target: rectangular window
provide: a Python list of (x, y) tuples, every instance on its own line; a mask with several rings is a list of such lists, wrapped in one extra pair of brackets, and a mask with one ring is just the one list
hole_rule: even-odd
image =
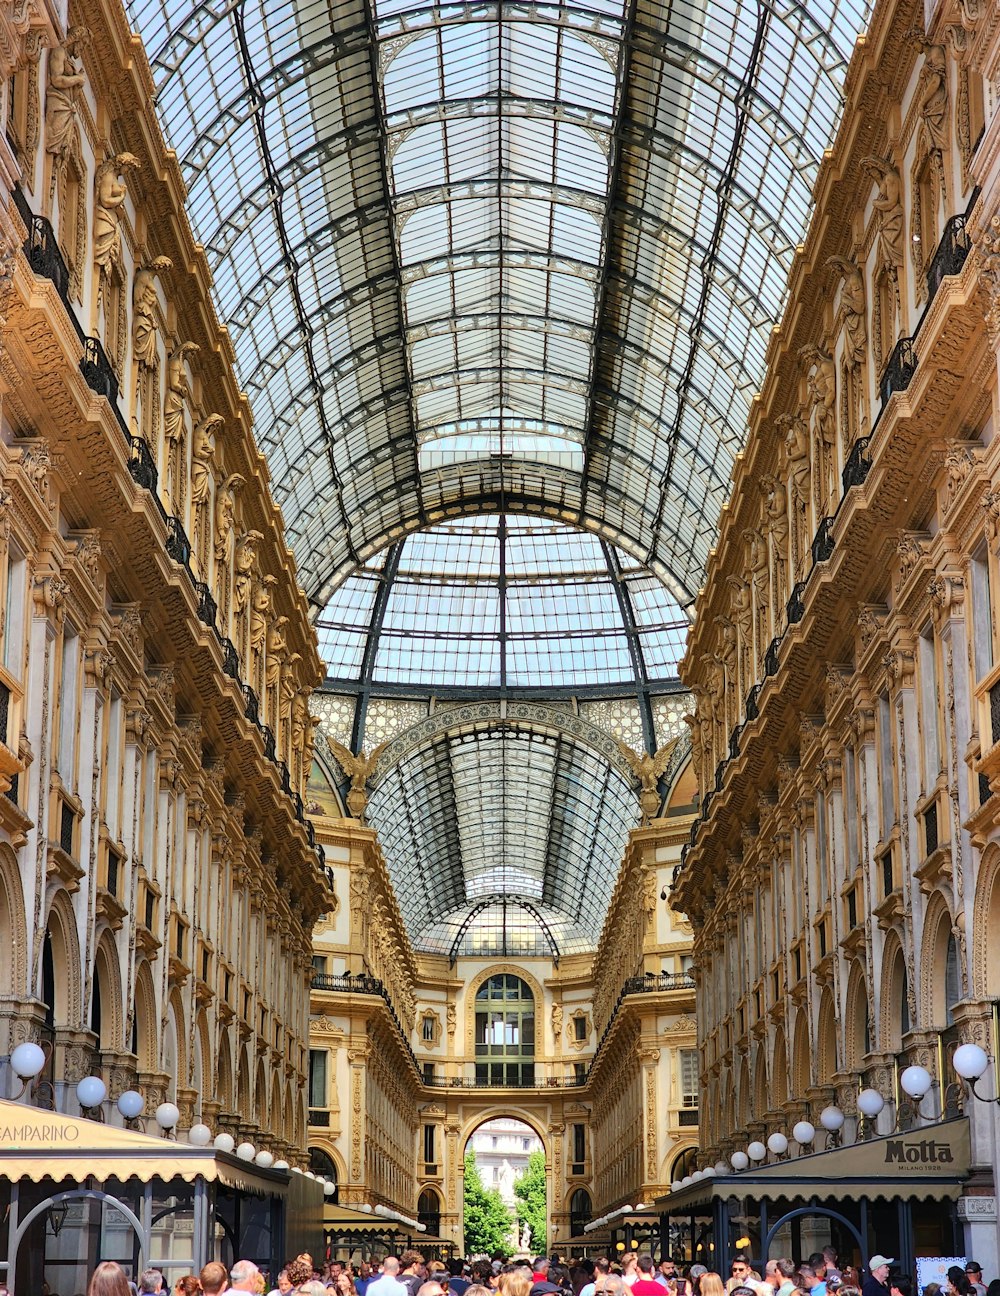
[(584, 1125), (578, 1123), (573, 1125), (573, 1163), (582, 1164), (586, 1161), (586, 1130)]
[(5, 605), (5, 628), (3, 652), (4, 665), (11, 675), (18, 679), (22, 677), (23, 667), (25, 628), (25, 611), (27, 568), (26, 560), (12, 549), (9, 553)]
[(974, 645), (974, 664), (977, 683), (992, 670), (994, 656), (993, 651), (992, 618), (987, 548), (983, 545), (974, 555), (971, 565), (972, 605)]
[(76, 781), (75, 759), (76, 739), (80, 718), (78, 712), (78, 683), (79, 639), (76, 631), (67, 625), (64, 636), (61, 669), (60, 696), (59, 771), (65, 784), (71, 791), (75, 791)]
[(818, 892), (821, 905), (825, 905), (829, 897), (829, 884), (827, 850), (827, 825), (825, 796), (822, 790), (818, 790), (816, 798), (816, 843), (818, 878)]
[(309, 1050), (309, 1108), (327, 1109), (327, 1068), (328, 1054), (326, 1050)]
[[(433, 1042), (435, 1038), (435, 1030), (436, 1020), (434, 1016), (430, 1015), (425, 1015), (422, 1020), (422, 1039), (426, 1042)], [(427, 1159), (433, 1160), (432, 1157)]]
[(312, 957), (312, 967), (314, 974), (325, 975), (328, 967), (328, 956), (314, 954)]
[(895, 822), (895, 806), (893, 776), (894, 770), (892, 732), (891, 727), (892, 717), (888, 693), (879, 694), (878, 705), (878, 729), (880, 765), (879, 773), (882, 818), (881, 837), (887, 837)]
[(108, 725), (108, 747), (106, 777), (107, 794), (106, 809), (106, 820), (113, 839), (119, 840), (121, 835), (120, 814), (120, 796), (123, 772), (122, 763), (122, 719), (123, 705), (121, 696), (112, 692)]
[(428, 1124), (423, 1126), (423, 1158), (426, 1163), (432, 1163), (436, 1162), (435, 1147), (435, 1131), (436, 1127), (432, 1124)]
[(856, 756), (853, 747), (846, 747), (844, 755), (844, 809), (846, 830), (845, 876), (850, 876), (858, 865), (858, 806)]
[(587, 1021), (584, 1016), (574, 1017), (574, 1025), (575, 1039), (578, 1041), (586, 1041), (588, 1033), (587, 1026)]
[(686, 1108), (694, 1108), (698, 1106), (699, 1094), (699, 1070), (698, 1051), (694, 1049), (680, 1049), (680, 1071), (682, 1106)]
[(938, 727), (939, 714), (935, 651), (933, 631), (929, 626), (921, 635), (919, 641), (920, 692), (924, 766), (922, 789), (926, 795), (933, 787), (940, 769), (939, 732)]

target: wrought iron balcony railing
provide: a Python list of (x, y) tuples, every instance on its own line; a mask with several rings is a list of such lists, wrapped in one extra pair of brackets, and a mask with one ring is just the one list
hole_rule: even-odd
[(899, 338), (884, 369), (880, 380), (879, 387), (882, 404), (885, 405), (893, 394), (907, 389), (916, 370), (918, 362), (912, 337)]
[(960, 273), (971, 250), (971, 240), (966, 229), (966, 217), (964, 212), (951, 217), (945, 225), (944, 232), (928, 268), (926, 276), (929, 305), (932, 301), (944, 277)]

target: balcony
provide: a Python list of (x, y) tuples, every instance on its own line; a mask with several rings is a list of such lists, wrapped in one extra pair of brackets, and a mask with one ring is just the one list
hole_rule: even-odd
[(855, 441), (844, 467), (842, 474), (843, 490), (845, 494), (853, 487), (862, 485), (865, 481), (871, 468), (871, 462), (867, 455), (870, 438), (864, 437)]
[(151, 449), (145, 439), (140, 436), (130, 436), (130, 456), (128, 465), (130, 474), (137, 485), (151, 493), (155, 493), (158, 479), (158, 473)]
[(800, 581), (794, 586), (786, 607), (787, 622), (789, 626), (796, 624), (801, 621), (804, 615), (805, 609), (802, 597), (805, 589), (805, 581)]
[(916, 370), (918, 363), (912, 336), (899, 339), (883, 371), (879, 385), (880, 396), (883, 406), (887, 403), (893, 394), (907, 389)]
[(189, 564), (191, 556), (191, 545), (183, 526), (179, 519), (172, 516), (168, 521), (168, 527), (166, 543), (166, 551), (173, 560), (184, 566)]
[(98, 337), (88, 337), (84, 339), (85, 353), (80, 362), (80, 369), (89, 387), (98, 394), (105, 396), (111, 405), (116, 407), (119, 393), (119, 384), (110, 361)]
[(824, 517), (820, 522), (811, 547), (813, 563), (817, 565), (828, 561), (832, 555), (836, 544), (831, 533), (834, 519), (830, 517)]
[(960, 273), (971, 250), (971, 240), (966, 229), (966, 215), (962, 213), (950, 218), (946, 224), (943, 234), (926, 273), (928, 304), (932, 302), (942, 280), (946, 277)]

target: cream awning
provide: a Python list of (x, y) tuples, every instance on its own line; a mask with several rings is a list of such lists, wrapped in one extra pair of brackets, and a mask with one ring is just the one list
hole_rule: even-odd
[(48, 1177), (57, 1182), (68, 1178), (80, 1183), (90, 1176), (102, 1181), (112, 1178), (148, 1180), (181, 1178), (191, 1183), (198, 1177), (247, 1192), (282, 1195), (287, 1191), (288, 1175), (280, 1171), (267, 1170), (212, 1148), (200, 1148), (81, 1118), (51, 1112), (18, 1103), (0, 1100), (0, 1168), (8, 1179), (28, 1178), (36, 1182)]
[(853, 1195), (872, 1197), (914, 1197), (941, 1201), (958, 1199), (970, 1169), (970, 1136), (967, 1116), (745, 1171), (703, 1179), (657, 1200), (656, 1207), (663, 1213), (686, 1212), (707, 1206), (714, 1199), (746, 1195), (761, 1198), (805, 1198)]

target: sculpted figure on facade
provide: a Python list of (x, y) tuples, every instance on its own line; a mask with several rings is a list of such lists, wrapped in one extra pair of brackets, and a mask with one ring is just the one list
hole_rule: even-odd
[(753, 654), (753, 615), (751, 591), (748, 582), (738, 575), (730, 574), (725, 580), (731, 592), (730, 607), (732, 619), (736, 629), (738, 674), (740, 697), (744, 697), (752, 683), (752, 673), (750, 666)]
[(121, 261), (121, 235), (119, 221), (119, 211), (129, 194), (125, 175), (139, 166), (139, 160), (132, 154), (122, 153), (104, 162), (98, 167), (95, 177), (94, 237), (93, 252), (94, 265), (99, 271), (102, 291), (112, 267)]
[(762, 666), (764, 656), (770, 641), (769, 625), (770, 621), (770, 572), (767, 542), (760, 532), (748, 529), (744, 533), (743, 537), (748, 546), (748, 564), (754, 597), (756, 643), (755, 647), (758, 669)]
[(904, 216), (901, 198), (901, 186), (899, 174), (893, 164), (870, 155), (861, 161), (865, 171), (878, 187), (872, 206), (876, 216), (880, 263), (890, 269), (894, 276), (903, 263), (903, 242)]
[(215, 454), (217, 430), (225, 423), (221, 414), (211, 414), (201, 421), (195, 429), (192, 441), (191, 502), (197, 508), (206, 505), (209, 501)]
[(271, 606), (272, 590), (277, 583), (276, 578), (266, 574), (254, 587), (250, 617), (249, 639), (252, 671), (256, 691), (260, 694), (262, 685), (261, 668), (267, 637), (268, 614)]
[(49, 199), (55, 191), (56, 181), (67, 160), (79, 149), (79, 129), (77, 119), (78, 94), (85, 81), (85, 75), (78, 60), (91, 38), (90, 30), (83, 26), (75, 25), (70, 28), (64, 41), (50, 52), (48, 60), (48, 78), (45, 109), (45, 150), (54, 159)]
[(775, 424), (776, 430), (783, 439), (783, 450), (787, 471), (788, 493), (792, 547), (791, 563), (795, 582), (804, 578), (804, 559), (808, 544), (808, 530), (811, 487), (811, 470), (808, 427), (800, 415), (787, 413), (778, 417)]
[(817, 346), (802, 348), (800, 358), (807, 367), (807, 385), (810, 414), (810, 424), (815, 500), (818, 516), (826, 516), (834, 510), (836, 462), (835, 456), (836, 438), (835, 402), (836, 398), (836, 379), (834, 362), (828, 352)]
[(181, 469), (185, 431), (185, 412), (190, 394), (190, 389), (187, 376), (186, 357), (200, 349), (197, 344), (188, 341), (181, 344), (170, 356), (167, 362), (167, 374), (163, 421), (165, 448), (165, 486), (168, 502), (179, 513), (183, 502), (182, 477)]
[(245, 484), (245, 478), (237, 473), (232, 473), (220, 484), (216, 494), (215, 505), (214, 551), (217, 564), (225, 564), (228, 556), (229, 542), (234, 528), (236, 492)]
[(788, 571), (789, 541), (790, 533), (788, 499), (786, 488), (780, 479), (768, 477), (761, 483), (765, 502), (765, 514), (769, 538), (773, 576), (774, 601), (777, 607), (783, 607), (789, 598)]
[(843, 256), (828, 257), (826, 264), (841, 276), (841, 309), (843, 314), (846, 345), (845, 356), (850, 367), (855, 368), (861, 365), (865, 358), (867, 343), (866, 312), (866, 296), (863, 276), (855, 262)]
[(947, 71), (947, 57), (945, 47), (925, 40), (922, 33), (917, 33), (917, 44), (924, 52), (924, 64), (921, 71), (919, 96), (920, 114), (930, 138), (932, 148), (939, 158), (944, 154), (948, 140), (948, 125), (949, 97)]
[(133, 287), (133, 324), (132, 333), (133, 355), (141, 370), (151, 371), (156, 369), (158, 332), (156, 320), (157, 301), (156, 278), (172, 268), (172, 262), (168, 257), (158, 256), (145, 267), (137, 271)]

